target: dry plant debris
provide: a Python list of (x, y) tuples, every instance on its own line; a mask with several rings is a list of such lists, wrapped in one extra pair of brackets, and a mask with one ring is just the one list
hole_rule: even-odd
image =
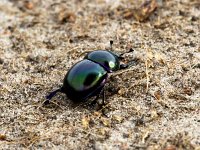
[(157, 9), (158, 5), (156, 0), (146, 0), (140, 7), (136, 8), (135, 9), (131, 8), (125, 11), (123, 15), (125, 19), (131, 19), (133, 17), (138, 21), (142, 22), (148, 19), (148, 16), (149, 18), (151, 14)]
[(144, 21), (145, 20), (155, 11), (158, 6), (157, 1), (155, 0), (148, 0), (144, 2), (141, 7), (140, 7), (133, 12), (133, 14), (136, 20), (140, 21)]

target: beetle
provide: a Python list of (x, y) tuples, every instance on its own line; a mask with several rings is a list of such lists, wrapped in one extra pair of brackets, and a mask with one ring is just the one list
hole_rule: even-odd
[[(101, 94), (105, 95), (104, 87), (106, 82), (108, 78), (108, 74), (118, 70), (127, 68), (131, 65), (129, 64), (120, 64), (120, 60), (124, 59), (123, 58), (122, 55), (126, 53), (118, 55), (108, 50), (94, 50), (96, 51), (89, 52), (84, 58), (84, 59), (78, 62), (70, 68), (66, 75), (65, 76), (62, 87), (50, 93), (46, 98), (47, 99), (44, 103), (49, 103), (50, 99), (58, 92), (65, 93), (69, 99), (76, 103), (82, 102), (86, 102), (90, 97), (96, 96), (96, 101)], [(112, 47), (113, 41), (110, 41), (111, 51)], [(131, 48), (129, 52), (130, 52), (134, 51)], [(103, 98), (103, 105), (104, 103), (104, 96)]]

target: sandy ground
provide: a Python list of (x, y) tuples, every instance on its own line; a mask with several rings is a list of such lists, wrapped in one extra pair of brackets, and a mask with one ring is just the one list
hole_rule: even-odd
[[(127, 12), (139, 7), (143, 1), (119, 0), (73, 0), (69, 1), (57, 0), (33, 0), (29, 1), (17, 0), (0, 0), (0, 149), (142, 149), (158, 149), (173, 150), (177, 149), (200, 150), (200, 0), (158, 0), (158, 8), (145, 22), (139, 22), (132, 16), (127, 16)], [(128, 69), (111, 74), (110, 80), (106, 85), (106, 106), (101, 111), (87, 104), (83, 104), (76, 106), (63, 94), (59, 94), (53, 98), (52, 103), (46, 106), (42, 105), (47, 94), (51, 91), (61, 86), (64, 77), (68, 69), (83, 58), (86, 52), (98, 49), (109, 49), (109, 40), (114, 40), (113, 51), (119, 54), (133, 48), (134, 52), (125, 55), (125, 63), (133, 59), (136, 64)]]

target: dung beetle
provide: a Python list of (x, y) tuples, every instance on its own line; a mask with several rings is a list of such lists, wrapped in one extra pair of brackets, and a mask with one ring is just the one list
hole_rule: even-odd
[[(64, 80), (63, 85), (62, 87), (50, 93), (46, 98), (47, 99), (44, 103), (49, 103), (49, 100), (58, 92), (65, 93), (69, 99), (76, 103), (82, 102), (86, 102), (90, 97), (96, 96), (96, 97), (95, 101), (102, 93), (102, 91), (105, 96), (104, 89), (105, 84), (107, 81), (108, 77), (108, 73), (122, 69), (124, 69), (130, 66), (130, 64), (120, 64), (120, 60), (124, 59), (123, 58), (122, 56), (124, 53), (120, 55), (114, 54), (113, 52), (106, 50), (94, 50), (96, 51), (89, 52), (84, 58), (84, 59), (78, 62), (70, 68), (70, 69), (65, 76)], [(110, 41), (111, 49), (112, 51), (112, 47), (113, 41)], [(130, 52), (134, 51), (131, 48), (129, 52)], [(104, 103), (104, 97), (103, 99), (103, 105)]]

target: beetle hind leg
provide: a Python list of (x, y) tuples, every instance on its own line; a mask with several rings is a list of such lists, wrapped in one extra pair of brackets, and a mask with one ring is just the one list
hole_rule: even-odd
[[(95, 99), (91, 102), (91, 105), (93, 105), (97, 104), (101, 106), (105, 105), (105, 90), (103, 86), (96, 95)], [(100, 97), (102, 97), (102, 101), (103, 102), (99, 103), (99, 101), (98, 101)]]
[(52, 92), (48, 95), (46, 96), (46, 100), (44, 102), (45, 105), (49, 104), (50, 100), (59, 92), (62, 92), (62, 88), (60, 88)]
[(104, 87), (100, 90), (102, 91), (98, 94), (101, 95), (98, 97), (102, 96), (102, 105), (101, 103), (102, 106), (105, 105), (105, 91)]

